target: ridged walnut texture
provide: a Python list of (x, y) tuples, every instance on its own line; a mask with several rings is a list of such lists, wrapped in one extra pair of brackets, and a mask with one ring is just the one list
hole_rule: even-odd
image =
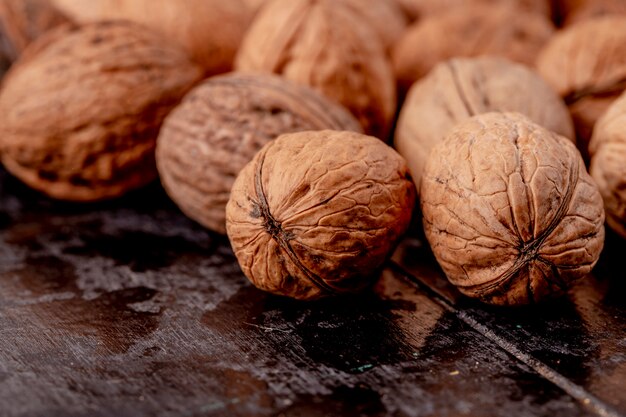
[(2, 162), (9, 171), (33, 188), (59, 199), (82, 201), (92, 201), (115, 197), (154, 180), (157, 174), (154, 153), (157, 135), (163, 119), (200, 77), (202, 71), (193, 64), (181, 48), (141, 26), (127, 22), (89, 24), (79, 29), (64, 28), (47, 34), (31, 45), (6, 76), (0, 96), (0, 147)]
[(469, 6), (474, 7), (483, 5), (496, 6), (503, 4), (517, 7), (522, 10), (540, 14), (550, 18), (552, 14), (552, 8), (549, 0), (395, 0), (412, 20), (420, 19), (437, 14), (446, 13), (456, 8)]
[(626, 91), (620, 97), (597, 123), (590, 145), (591, 161), (591, 174), (598, 186), (604, 200), (608, 225), (626, 239)]
[(499, 55), (527, 65), (534, 65), (537, 54), (554, 33), (554, 28), (548, 18), (538, 14), (524, 11), (509, 5), (488, 6), (482, 5), (455, 8), (446, 13), (427, 17), (410, 28), (399, 42), (393, 52), (393, 64), (396, 77), (403, 88), (408, 89), (412, 83), (426, 75), (438, 63), (454, 57), (471, 57), (483, 55)]
[(322, 130), (327, 129), (361, 131), (360, 125), (348, 111), (307, 87), (298, 85), (273, 75), (232, 73), (210, 79), (194, 89), (165, 121), (157, 142), (157, 164), (162, 183), (170, 196), (188, 216), (210, 229), (225, 234), (225, 209), (233, 182), (241, 170), (265, 144), (282, 134), (308, 130)]
[(569, 107), (574, 121), (579, 141), (578, 145), (582, 153), (586, 156), (594, 125), (626, 87), (626, 16), (593, 19), (572, 26), (555, 35), (542, 51), (537, 60), (537, 68), (539, 72), (565, 100)]
[(426, 236), (440, 265), (451, 282), (465, 294), (491, 304), (516, 305), (532, 303), (567, 290), (571, 282), (588, 274), (598, 260), (604, 241), (604, 212), (601, 197), (596, 185), (587, 173), (581, 157), (572, 142), (537, 125), (519, 113), (486, 113), (462, 123), (431, 153), (421, 184), (421, 205)]
[(307, 300), (334, 294), (357, 291), (369, 285), (378, 274), (382, 265), (409, 225), (415, 200), (415, 191), (403, 158), (380, 140), (352, 132), (318, 131), (284, 135), (265, 146), (243, 170), (235, 182), (226, 211), (228, 236), (244, 273), (258, 288), (277, 294)]
[(498, 57), (454, 59), (439, 64), (424, 78), (413, 85), (401, 111), (395, 135), (395, 147), (406, 159), (417, 186), (429, 154), (433, 147), (443, 140), (449, 131), (459, 123), (475, 115), (496, 111), (506, 111), (522, 113), (538, 124), (569, 138), (574, 139), (573, 125), (567, 108), (559, 96), (541, 77), (523, 65)]
[(343, 105), (355, 115), (364, 128), (365, 132), (383, 139), (387, 139), (396, 104), (395, 83), (392, 71), (381, 42), (374, 30), (345, 3), (332, 0), (275, 0), (262, 9), (249, 30), (237, 55), (236, 66), (237, 70), (269, 72), (279, 74), (290, 80), (312, 87)]

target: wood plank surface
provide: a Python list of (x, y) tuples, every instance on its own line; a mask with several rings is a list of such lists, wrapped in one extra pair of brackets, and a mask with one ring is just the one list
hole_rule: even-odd
[(225, 238), (211, 234), (183, 216), (156, 185), (115, 202), (82, 206), (53, 202), (26, 189), (0, 170), (0, 416), (459, 416), (626, 416), (626, 311), (624, 273), (619, 266), (625, 245), (612, 235), (597, 273), (575, 287), (568, 297), (548, 304), (513, 310), (489, 308), (460, 297), (444, 280), (418, 233), (403, 244), (374, 289), (359, 295), (305, 303), (268, 295), (253, 288), (242, 275)]

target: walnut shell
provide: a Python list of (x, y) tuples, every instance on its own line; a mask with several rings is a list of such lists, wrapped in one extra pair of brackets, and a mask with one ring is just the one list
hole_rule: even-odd
[(259, 288), (277, 294), (302, 299), (313, 299), (332, 294), (356, 291), (369, 285), (409, 224), (415, 199), (415, 191), (403, 158), (380, 140), (353, 132), (317, 131), (283, 135), (266, 145), (241, 172), (234, 185), (226, 210), (226, 223), (229, 238), (245, 275)]
[(2, 72), (6, 71), (9, 67), (19, 56), (25, 48), (37, 38), (47, 31), (63, 24), (69, 24), (70, 20), (47, 0), (0, 0), (0, 66)]
[(461, 123), (433, 150), (427, 164), (421, 184), (421, 203), (425, 233), (436, 257), (448, 278), (464, 294), (492, 304), (513, 305), (532, 303), (566, 290), (571, 282), (589, 273), (599, 258), (604, 239), (604, 213), (598, 188), (586, 171), (584, 163), (579, 153), (570, 141), (543, 128), (518, 113), (486, 113)]
[(483, 5), (496, 6), (503, 4), (514, 6), (526, 11), (541, 14), (549, 18), (552, 16), (552, 8), (550, 0), (395, 0), (412, 20), (438, 14), (445, 13), (454, 8), (469, 6), (474, 7)]
[[(58, 199), (90, 201), (115, 197), (152, 181), (156, 176), (154, 151), (157, 134), (164, 117), (201, 76), (201, 70), (192, 63), (181, 48), (141, 26), (127, 22), (89, 24), (79, 29), (69, 28), (50, 32), (31, 45), (6, 76), (0, 96), (0, 156), (7, 170), (32, 187)], [(28, 52), (32, 49), (39, 49), (35, 55)]]
[(564, 12), (565, 16), (564, 26), (569, 26), (586, 20), (604, 17), (612, 15), (622, 15), (626, 14), (626, 1), (622, 0), (579, 0), (566, 2), (564, 3), (570, 3), (565, 5), (566, 9)]
[(491, 6), (477, 6), (456, 8), (447, 13), (431, 16), (418, 23), (407, 30), (393, 52), (393, 64), (396, 77), (402, 87), (406, 89), (415, 81), (424, 76), (439, 62), (455, 57), (470, 57), (484, 55), (499, 55), (524, 64), (532, 65), (544, 44), (552, 35), (554, 31), (552, 23), (543, 15), (522, 11), (517, 8), (505, 5)]
[(333, 0), (275, 0), (262, 9), (245, 37), (236, 60), (236, 68), (240, 70), (270, 72), (280, 74), (290, 80), (310, 86), (345, 106), (355, 115), (367, 133), (386, 139), (396, 106), (395, 83), (392, 72), (381, 43), (375, 32), (365, 24), (346, 3)]
[(571, 111), (579, 141), (578, 146), (584, 156), (587, 152), (589, 140), (596, 122), (626, 87), (626, 24), (626, 17), (607, 17), (585, 21), (561, 31), (543, 49), (537, 60), (537, 68), (539, 72), (565, 100)]
[(157, 164), (162, 182), (169, 195), (186, 214), (206, 227), (220, 233), (225, 233), (225, 209), (233, 182), (240, 171), (266, 143), (282, 134), (300, 131), (329, 129), (360, 131), (360, 126), (354, 117), (344, 109), (307, 87), (298, 85), (272, 75), (232, 73), (210, 79), (190, 92), (165, 121), (157, 142)]
[(591, 161), (591, 174), (598, 186), (604, 201), (608, 225), (626, 239), (626, 91), (613, 104), (596, 125), (590, 145)]
[(512, 111), (522, 113), (535, 122), (559, 134), (574, 139), (574, 133), (571, 119), (566, 107), (560, 98), (543, 79), (525, 66), (498, 57), (454, 59), (439, 64), (424, 78), (413, 85), (402, 108), (395, 135), (395, 147), (406, 159), (417, 186), (429, 154), (433, 147), (440, 142), (455, 125), (475, 115), (495, 111)]
[(226, 72), (231, 69), (236, 52), (251, 21), (254, 13), (244, 0), (52, 0), (63, 10), (80, 22), (88, 22), (113, 19), (126, 19), (146, 25), (183, 45), (195, 61), (202, 65), (208, 75)]

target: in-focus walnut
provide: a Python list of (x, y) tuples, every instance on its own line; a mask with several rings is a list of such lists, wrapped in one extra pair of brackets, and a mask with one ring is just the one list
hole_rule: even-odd
[(6, 76), (0, 96), (0, 156), (7, 170), (32, 187), (58, 199), (90, 201), (115, 197), (156, 179), (154, 155), (156, 139), (162, 120), (201, 76), (202, 70), (193, 64), (181, 47), (139, 25), (128, 22), (91, 23), (81, 28), (61, 28), (47, 33), (27, 48)]
[(406, 90), (415, 81), (424, 76), (439, 62), (455, 57), (470, 57), (484, 55), (499, 55), (527, 65), (534, 64), (536, 56), (546, 42), (553, 34), (554, 28), (551, 22), (544, 16), (534, 13), (524, 11), (509, 5), (489, 6), (456, 7), (447, 13), (431, 16), (419, 22), (407, 30), (393, 52), (393, 65), (396, 76), (401, 86)]
[(439, 64), (424, 78), (413, 85), (402, 108), (395, 135), (395, 147), (406, 159), (416, 185), (418, 185), (428, 156), (433, 147), (443, 140), (449, 131), (460, 122), (479, 114), (496, 111), (520, 112), (535, 122), (557, 133), (572, 139), (574, 134), (571, 118), (566, 107), (560, 98), (544, 80), (524, 65), (514, 63), (503, 58), (491, 57), (454, 59)]
[(327, 129), (361, 131), (360, 126), (354, 117), (343, 108), (307, 87), (298, 85), (273, 75), (247, 74), (232, 73), (210, 79), (193, 90), (165, 121), (157, 142), (157, 164), (162, 183), (170, 196), (186, 214), (206, 227), (220, 233), (225, 233), (225, 209), (233, 182), (241, 170), (265, 144), (282, 134), (308, 130), (322, 130)]
[(537, 70), (556, 90), (564, 98), (570, 109), (575, 124), (579, 148), (584, 157), (588, 157), (588, 145), (595, 123), (604, 113), (626, 87), (626, 24), (626, 16), (593, 19), (572, 26), (555, 35), (545, 47), (537, 59)]
[(226, 72), (231, 69), (236, 52), (253, 16), (253, 11), (244, 0), (53, 0), (59, 7), (80, 22), (88, 22), (113, 19), (126, 19), (140, 23), (160, 32), (183, 45), (195, 61), (202, 65), (209, 75)]
[(69, 24), (70, 20), (47, 0), (0, 0), (0, 70), (3, 74), (30, 43), (47, 31), (63, 24)]
[(450, 281), (465, 294), (491, 304), (516, 305), (536, 302), (549, 296), (566, 291), (571, 282), (589, 273), (598, 259), (604, 243), (604, 212), (598, 188), (586, 171), (583, 160), (572, 142), (537, 125), (519, 113), (486, 113), (462, 123), (431, 152), (421, 183), (421, 203), (425, 233), (437, 259)]
[(598, 186), (604, 201), (608, 225), (626, 239), (626, 91), (614, 103), (596, 125), (590, 145), (591, 161), (591, 174)]
[(570, 0), (568, 1), (563, 1), (562, 13), (565, 17), (564, 25), (569, 26), (582, 21), (614, 15), (622, 15), (626, 14), (626, 0)]
[(474, 7), (483, 5), (496, 6), (503, 4), (511, 5), (530, 12), (541, 14), (549, 18), (552, 16), (552, 10), (551, 1), (547, 0), (395, 0), (412, 20), (447, 12), (454, 8), (468, 6)]
[(386, 140), (396, 106), (395, 83), (391, 69), (380, 40), (374, 31), (360, 19), (346, 3), (333, 0), (275, 0), (262, 9), (245, 37), (236, 60), (237, 69), (247, 71), (259, 71), (277, 73), (293, 81), (310, 86), (345, 106), (356, 116), (366, 132)]
[(229, 238), (245, 275), (259, 288), (273, 293), (306, 300), (334, 294), (357, 291), (369, 285), (378, 274), (383, 263), (409, 225), (415, 199), (415, 191), (403, 158), (380, 140), (353, 132), (317, 131), (283, 135), (266, 145), (241, 172), (234, 185), (226, 210), (226, 223)]

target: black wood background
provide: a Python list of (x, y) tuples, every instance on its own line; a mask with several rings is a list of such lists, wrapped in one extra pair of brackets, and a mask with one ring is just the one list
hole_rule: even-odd
[(156, 185), (113, 203), (81, 206), (54, 202), (31, 192), (0, 170), (0, 417), (9, 416), (407, 416), (626, 416), (626, 243), (609, 233), (604, 255), (593, 276), (578, 283), (567, 297), (545, 304), (516, 309), (486, 307), (459, 296), (445, 281), (417, 231), (403, 243), (374, 289), (361, 295), (306, 303), (271, 296), (254, 289), (242, 275), (225, 238), (211, 234), (183, 216)]

